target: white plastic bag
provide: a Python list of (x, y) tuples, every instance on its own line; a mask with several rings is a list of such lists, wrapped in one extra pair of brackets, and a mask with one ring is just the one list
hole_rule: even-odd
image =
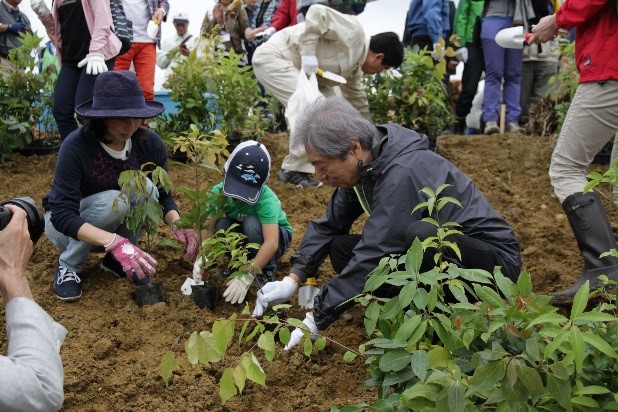
[(323, 97), (323, 94), (319, 91), (317, 79), (315, 74), (313, 74), (308, 78), (303, 69), (301, 69), (299, 75), (296, 89), (288, 101), (288, 104), (285, 111), (285, 115), (287, 119), (290, 132), (290, 153), (296, 156), (304, 156), (304, 148), (291, 149), (294, 140), (295, 124), (296, 120), (305, 108), (306, 107), (317, 99)]

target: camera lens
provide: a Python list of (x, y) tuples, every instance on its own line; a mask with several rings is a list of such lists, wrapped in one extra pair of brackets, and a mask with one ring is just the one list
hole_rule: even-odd
[(27, 214), (28, 227), (31, 239), (35, 244), (38, 240), (44, 231), (44, 221), (43, 217), (36, 207), (33, 199), (28, 197), (22, 197), (18, 198), (13, 198), (0, 203), (0, 230), (3, 230), (9, 223), (13, 214), (9, 209), (4, 207), (4, 206), (9, 204), (17, 206), (23, 209)]

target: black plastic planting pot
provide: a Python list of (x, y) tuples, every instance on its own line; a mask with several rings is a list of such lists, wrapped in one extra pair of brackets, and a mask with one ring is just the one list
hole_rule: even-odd
[(163, 286), (163, 284), (159, 282), (160, 283), (149, 283), (145, 285), (139, 286), (135, 288), (135, 295), (137, 303), (140, 307), (166, 301)]
[(206, 308), (213, 309), (215, 308), (218, 294), (218, 289), (216, 285), (207, 283), (202, 284), (204, 285), (192, 285), (192, 293), (193, 299), (196, 305), (201, 309)]

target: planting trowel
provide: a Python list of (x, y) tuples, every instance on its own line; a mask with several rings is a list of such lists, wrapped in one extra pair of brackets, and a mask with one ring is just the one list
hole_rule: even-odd
[(343, 77), (334, 73), (329, 71), (325, 71), (319, 68), (318, 67), (317, 74), (326, 79), (328, 79), (341, 84), (347, 84), (347, 80)]
[[(533, 35), (532, 33), (524, 33), (524, 29), (523, 26), (516, 26), (514, 27), (506, 28), (501, 30), (496, 34), (495, 39), (496, 43), (500, 46), (504, 48), (523, 49), (525, 45)], [(567, 31), (561, 29), (558, 32), (559, 35), (568, 35)]]
[(298, 303), (301, 308), (308, 309), (312, 309), (314, 302), (314, 298), (320, 290), (317, 286), (315, 278), (308, 278), (303, 286), (299, 288), (298, 297)]

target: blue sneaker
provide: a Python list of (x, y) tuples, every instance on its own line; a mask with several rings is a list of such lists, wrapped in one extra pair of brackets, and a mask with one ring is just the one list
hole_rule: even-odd
[(81, 281), (79, 274), (58, 264), (57, 266), (53, 288), (56, 295), (61, 300), (69, 302), (77, 300), (82, 296)]
[[(127, 277), (121, 265), (111, 253), (106, 253), (106, 254), (100, 264), (100, 268), (115, 275), (117, 277), (123, 279), (127, 278)], [(150, 283), (150, 277), (146, 276), (141, 279), (134, 273), (131, 278), (131, 279), (135, 285), (140, 286)]]

